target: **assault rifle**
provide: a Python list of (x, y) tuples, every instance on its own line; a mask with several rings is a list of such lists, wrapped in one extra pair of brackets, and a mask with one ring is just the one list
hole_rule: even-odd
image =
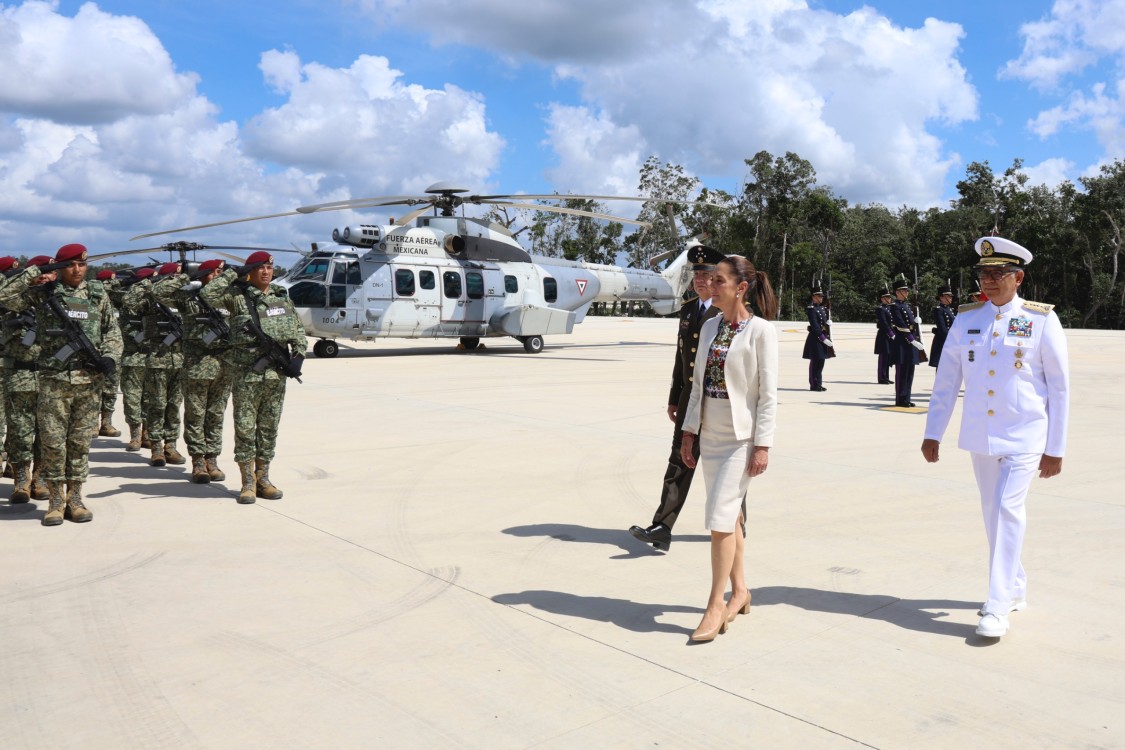
[(4, 321), (3, 327), (13, 330), (5, 334), (5, 340), (11, 337), (21, 329), (26, 330), (20, 341), (21, 345), (25, 347), (31, 347), (35, 342), (37, 334), (36, 329), (37, 323), (37, 319), (34, 307), (29, 307), (10, 318)]
[(196, 322), (206, 326), (207, 330), (202, 337), (202, 342), (209, 347), (217, 339), (230, 340), (230, 328), (225, 318), (220, 312), (210, 305), (199, 295), (197, 290), (193, 296), (194, 300), (198, 302), (202, 312), (195, 317)]
[(263, 354), (253, 366), (253, 370), (259, 373), (264, 372), (267, 367), (272, 367), (285, 376), (296, 379), (301, 384), (301, 366), (304, 357), (290, 357), (287, 348), (279, 343), (267, 334), (261, 327), (256, 304), (247, 293), (248, 289), (243, 289), (249, 315), (248, 320), (243, 327), (244, 331), (252, 335), (257, 341)]
[(153, 302), (159, 314), (160, 320), (157, 321), (158, 331), (167, 331), (161, 343), (166, 347), (170, 347), (183, 338), (183, 331), (182, 324), (177, 314), (168, 307), (153, 297)]
[(89, 339), (79, 325), (52, 290), (48, 292), (43, 304), (54, 315), (61, 328), (46, 331), (51, 335), (60, 335), (66, 337), (66, 343), (54, 354), (54, 358), (61, 363), (67, 363), (76, 354), (80, 355), (93, 369), (104, 375), (110, 376), (116, 371), (116, 364), (113, 359), (102, 354)]

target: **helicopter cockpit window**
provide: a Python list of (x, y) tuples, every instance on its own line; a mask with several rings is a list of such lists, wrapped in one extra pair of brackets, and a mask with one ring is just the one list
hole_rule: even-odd
[(347, 287), (343, 285), (334, 285), (329, 286), (329, 294), (328, 307), (346, 307), (347, 291)]
[(419, 285), (422, 289), (427, 290), (435, 289), (436, 285), (436, 280), (434, 272), (427, 270), (421, 270), (419, 273)]
[(290, 287), (288, 293), (291, 300), (296, 307), (322, 308), (326, 306), (326, 290), (322, 284), (307, 281), (297, 283)]
[(507, 293), (517, 293), (519, 289), (517, 277), (510, 275), (505, 275), (504, 279), (505, 291)]
[(543, 289), (545, 301), (549, 303), (556, 302), (558, 298), (558, 287), (556, 279), (548, 277), (543, 279)]
[(478, 272), (470, 271), (466, 273), (466, 283), (467, 295), (469, 299), (482, 299), (484, 295), (484, 283), (482, 274)]
[(329, 260), (322, 258), (312, 258), (305, 265), (297, 270), (292, 278), (296, 279), (326, 280), (329, 267)]
[(396, 295), (408, 297), (415, 295), (415, 281), (414, 272), (409, 269), (397, 269), (395, 273), (395, 279)]
[(459, 273), (448, 271), (443, 273), (443, 287), (445, 297), (450, 298), (457, 299), (461, 297), (462, 291), (461, 277)]
[(334, 267), (332, 283), (337, 284), (360, 285), (362, 281), (358, 262), (352, 261), (347, 263), (337, 262)]

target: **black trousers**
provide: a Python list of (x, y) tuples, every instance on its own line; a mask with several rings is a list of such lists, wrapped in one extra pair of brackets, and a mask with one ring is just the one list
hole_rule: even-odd
[(809, 383), (811, 389), (819, 389), (822, 385), (822, 376), (825, 363), (825, 359), (809, 359)]
[(896, 405), (907, 405), (910, 401), (915, 369), (916, 366), (912, 360), (904, 363), (896, 363), (895, 372), (895, 381)]

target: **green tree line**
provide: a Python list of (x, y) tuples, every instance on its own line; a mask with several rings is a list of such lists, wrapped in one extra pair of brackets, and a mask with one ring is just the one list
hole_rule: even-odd
[[(764, 150), (745, 160), (748, 175), (738, 195), (710, 189), (676, 165), (649, 158), (640, 170), (639, 196), (702, 202), (690, 204), (644, 204), (640, 217), (653, 225), (627, 234), (620, 223), (543, 212), (534, 214), (527, 228), (534, 253), (609, 264), (624, 253), (632, 266), (647, 267), (648, 259), (682, 242), (684, 237), (706, 233), (706, 242), (725, 253), (743, 255), (769, 274), (782, 302), (782, 317), (801, 319), (809, 287), (815, 279), (830, 287), (834, 320), (871, 321), (879, 288), (901, 273), (916, 286), (917, 299), (924, 312), (931, 307), (938, 288), (948, 280), (964, 302), (974, 279), (975, 239), (994, 233), (1025, 245), (1035, 256), (1020, 293), (1024, 298), (1053, 303), (1065, 326), (1125, 330), (1125, 277), (1119, 267), (1125, 223), (1125, 163), (1120, 159), (1102, 166), (1097, 176), (1079, 178), (1080, 186), (1066, 181), (1057, 187), (1031, 186), (1019, 159), (999, 175), (985, 162), (971, 162), (956, 187), (959, 196), (946, 208), (891, 208), (878, 204), (850, 204), (818, 181), (812, 164), (791, 152), (777, 157)], [(594, 200), (570, 199), (564, 206), (605, 213), (610, 210)]]

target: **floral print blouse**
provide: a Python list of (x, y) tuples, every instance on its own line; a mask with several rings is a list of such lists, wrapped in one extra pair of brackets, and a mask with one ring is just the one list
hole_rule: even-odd
[(724, 320), (720, 322), (718, 332), (709, 349), (707, 359), (704, 386), (705, 395), (712, 398), (729, 399), (725, 381), (725, 372), (724, 368), (730, 345), (734, 337), (748, 326), (750, 322), (749, 318), (733, 325)]

